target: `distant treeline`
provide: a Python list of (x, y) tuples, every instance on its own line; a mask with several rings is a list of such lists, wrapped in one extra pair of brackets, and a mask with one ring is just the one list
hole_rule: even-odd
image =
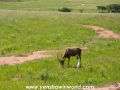
[[(111, 5), (103, 6), (97, 6), (97, 8), (99, 11), (100, 9), (102, 13), (107, 12), (116, 13), (120, 13), (120, 5), (118, 4), (109, 4)], [(73, 10), (70, 8), (64, 7), (60, 9), (58, 9), (58, 11), (63, 12), (71, 12)], [(83, 11), (80, 10), (81, 14)]]
[(97, 6), (97, 9), (102, 11), (103, 12), (107, 11), (106, 12), (116, 13), (120, 13), (120, 4), (109, 4), (111, 5), (103, 6)]

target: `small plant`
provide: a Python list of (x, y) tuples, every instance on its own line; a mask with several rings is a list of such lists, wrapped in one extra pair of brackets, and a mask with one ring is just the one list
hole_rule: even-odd
[(91, 66), (89, 70), (92, 74), (93, 71), (93, 68)]
[(106, 77), (106, 70), (102, 69), (100, 70), (101, 74), (102, 77)]
[(40, 74), (41, 80), (43, 80), (45, 82), (48, 80), (49, 76), (47, 71), (44, 71), (44, 72)]
[(82, 11), (84, 10), (80, 9), (80, 13), (84, 12)]
[(71, 12), (73, 10), (71, 9), (66, 7), (62, 7), (64, 8), (58, 9), (58, 11), (63, 12)]
[(1, 55), (5, 55), (5, 52), (3, 51), (1, 51)]

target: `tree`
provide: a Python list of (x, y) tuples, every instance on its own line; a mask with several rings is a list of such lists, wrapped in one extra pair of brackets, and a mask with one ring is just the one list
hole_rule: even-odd
[(66, 7), (62, 7), (64, 8), (58, 9), (58, 11), (63, 12), (71, 12), (72, 9)]
[(97, 7), (98, 10), (102, 10), (103, 13), (106, 9), (108, 12), (115, 13), (120, 13), (120, 5), (118, 4), (109, 4), (111, 5), (103, 6), (97, 6)]
[(116, 13), (120, 13), (120, 5), (118, 4), (109, 4), (111, 5), (107, 5), (107, 8), (108, 12)]
[(97, 6), (97, 9), (102, 11), (103, 12), (107, 9), (106, 6)]

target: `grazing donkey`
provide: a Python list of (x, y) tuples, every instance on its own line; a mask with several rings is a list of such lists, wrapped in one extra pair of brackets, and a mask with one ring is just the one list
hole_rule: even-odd
[[(66, 50), (63, 56), (61, 54), (61, 58), (60, 59), (57, 54), (57, 57), (57, 58), (62, 66), (64, 65), (64, 62), (67, 57), (68, 59), (68, 66), (69, 68), (70, 57), (72, 56), (76, 56), (77, 62), (77, 68), (80, 67), (81, 67), (81, 49), (79, 48), (70, 48), (66, 49)], [(80, 59), (80, 64), (79, 62)]]

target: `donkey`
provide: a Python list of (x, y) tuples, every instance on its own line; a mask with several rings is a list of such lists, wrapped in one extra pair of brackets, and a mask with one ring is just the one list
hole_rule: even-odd
[[(65, 51), (64, 55), (62, 57), (62, 54), (60, 59), (57, 54), (57, 58), (62, 66), (64, 66), (64, 62), (67, 57), (68, 59), (68, 66), (69, 68), (70, 57), (72, 56), (76, 56), (77, 62), (77, 68), (80, 67), (81, 67), (81, 51), (83, 51), (79, 48), (67, 48)], [(80, 59), (80, 64), (79, 62)]]

